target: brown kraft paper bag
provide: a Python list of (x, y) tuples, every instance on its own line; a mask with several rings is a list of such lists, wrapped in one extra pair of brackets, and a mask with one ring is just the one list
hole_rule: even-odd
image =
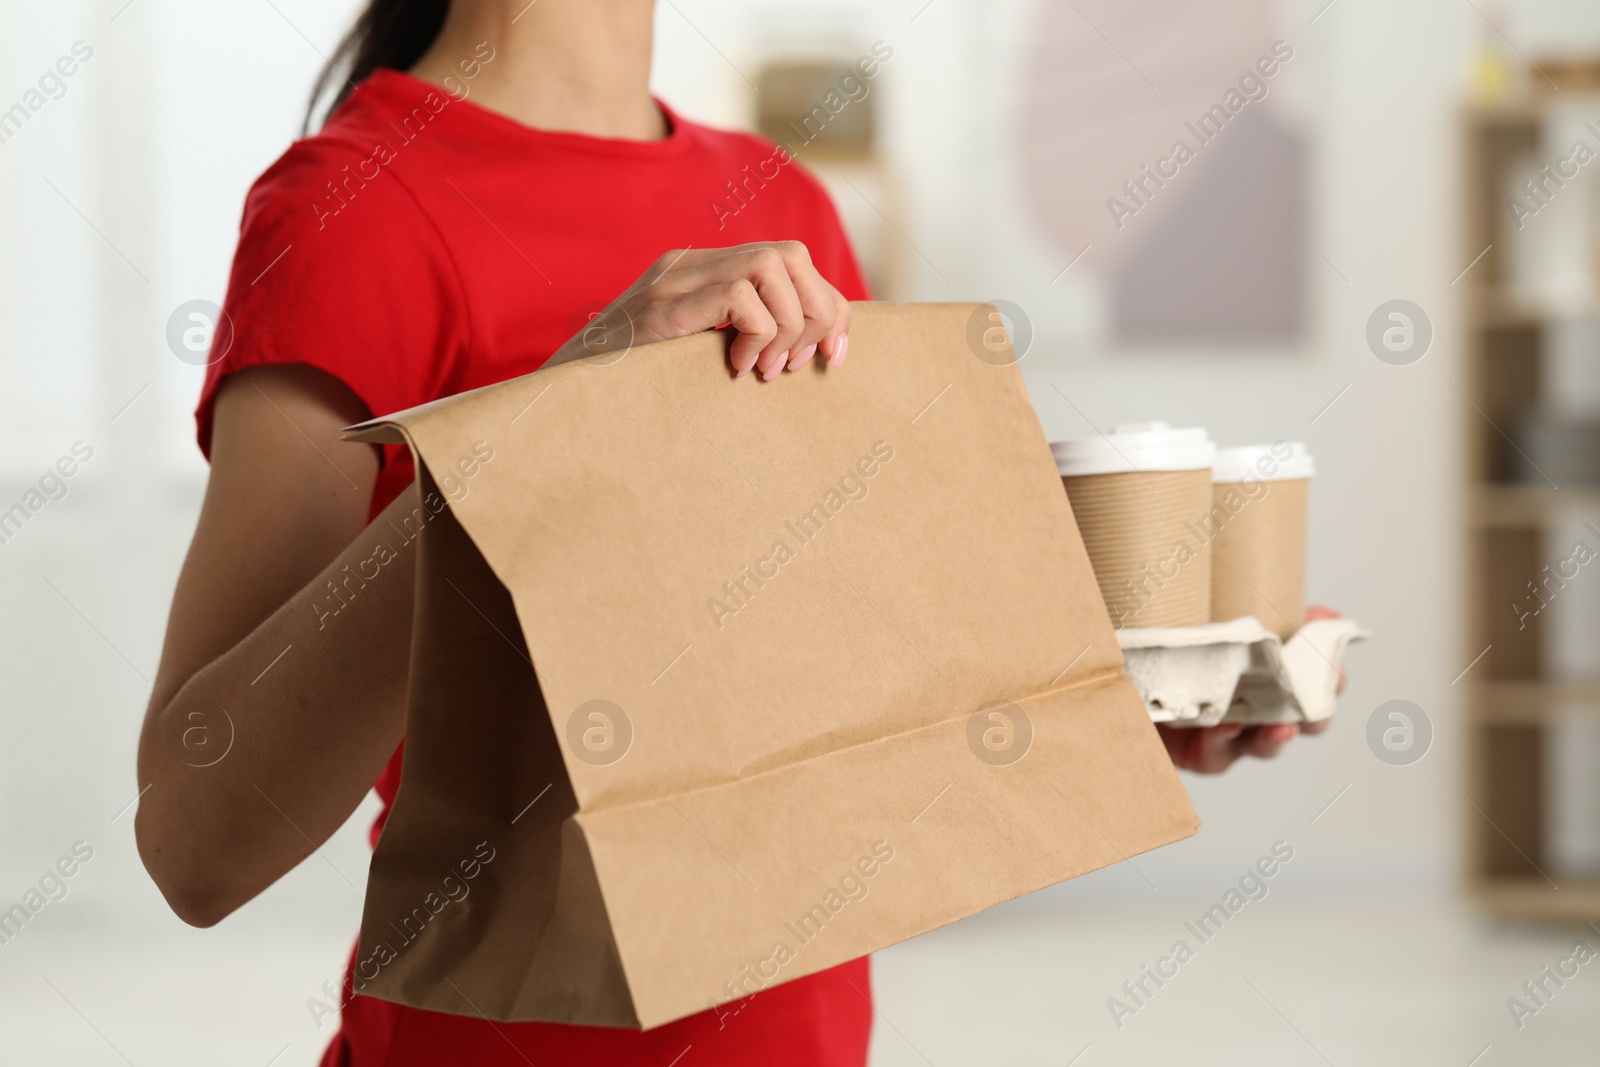
[(706, 333), (578, 361), (361, 424), (351, 439), (410, 443), (423, 502), (397, 535), (418, 553), (404, 764), (399, 791), (371, 864), (355, 977), (356, 991), (420, 1008), (499, 1019), (651, 1028), (869, 953), (1017, 897), (1194, 834), (1198, 819), (1130, 681), (1050, 452), (1014, 362), (995, 346), (987, 306), (854, 304), (849, 362), (836, 370), (816, 361), (771, 383), (730, 377), (724, 334)]

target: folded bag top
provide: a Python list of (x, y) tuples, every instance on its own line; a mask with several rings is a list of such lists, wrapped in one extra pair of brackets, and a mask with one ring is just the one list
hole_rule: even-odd
[(723, 333), (705, 333), (563, 365), (362, 424), (350, 439), (410, 443), (423, 497), (392, 548), (419, 552), (405, 754), (400, 789), (373, 860), (356, 973), (357, 991), (435, 1011), (604, 1025), (655, 1026), (864, 954), (1018, 896), (1192, 834), (1198, 821), (1130, 682), (1048, 447), (1015, 365), (968, 338), (989, 321), (987, 305), (854, 305), (849, 364), (831, 369), (819, 360), (774, 382), (730, 376)]

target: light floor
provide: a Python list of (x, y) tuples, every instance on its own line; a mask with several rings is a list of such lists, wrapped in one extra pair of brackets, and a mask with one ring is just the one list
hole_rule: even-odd
[[(873, 1067), (968, 1067), (972, 1065), (1104, 1067), (1111, 1064), (1438, 1065), (1449, 1067), (1600, 1063), (1600, 961), (1587, 966), (1518, 1031), (1505, 1002), (1582, 937), (1600, 949), (1600, 933), (1586, 929), (1504, 927), (1474, 919), (1453, 901), (1426, 895), (1294, 897), (1280, 890), (1241, 911), (1205, 945), (1183, 926), (1213, 902), (1169, 893), (1124, 899), (1062, 891), (1043, 894), (881, 953), (873, 965), (879, 1013), (873, 1044)], [(37, 922), (0, 951), (0, 1064), (93, 1066), (102, 1064), (285, 1067), (314, 1064), (332, 1024), (318, 1030), (305, 1003), (344, 958), (348, 929), (322, 917), (262, 912), (205, 932), (162, 922), (140, 930)], [(1105, 1002), (1183, 938), (1196, 952), (1161, 986), (1118, 1029)]]

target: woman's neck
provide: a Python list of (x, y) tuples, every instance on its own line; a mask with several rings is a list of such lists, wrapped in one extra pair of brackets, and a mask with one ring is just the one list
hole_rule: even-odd
[[(455, 0), (437, 41), (410, 71), (416, 78), (459, 89), (465, 84), (473, 102), (534, 128), (634, 140), (657, 140), (667, 135), (666, 121), (649, 94), (654, 0)], [(477, 75), (469, 81), (463, 77), (462, 62), (479, 64)]]

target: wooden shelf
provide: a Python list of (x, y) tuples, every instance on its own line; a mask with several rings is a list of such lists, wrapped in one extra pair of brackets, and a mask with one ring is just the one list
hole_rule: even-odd
[(1466, 109), (1466, 122), (1481, 131), (1491, 131), (1496, 129), (1537, 127), (1543, 118), (1544, 110), (1539, 99), (1528, 97), (1494, 105), (1473, 105)]
[(1540, 310), (1501, 288), (1492, 286), (1480, 286), (1466, 294), (1465, 305), (1469, 311), (1471, 324), (1481, 329), (1537, 329), (1545, 323), (1545, 317)]
[(1554, 489), (1547, 485), (1480, 485), (1472, 487), (1470, 506), (1474, 525), (1481, 528), (1524, 529), (1593, 521), (1600, 526), (1600, 487), (1588, 486)]
[(1470, 889), (1471, 897), (1500, 917), (1532, 921), (1576, 923), (1600, 922), (1600, 879), (1572, 881), (1556, 878), (1557, 888), (1541, 878), (1530, 878), (1496, 878), (1477, 881)]
[(1489, 285), (1475, 287), (1464, 297), (1469, 316), (1469, 326), (1485, 330), (1537, 330), (1553, 324), (1589, 321), (1600, 316), (1600, 303), (1592, 298), (1576, 300), (1536, 302), (1500, 286)]
[(1495, 680), (1477, 682), (1470, 687), (1475, 697), (1470, 713), (1476, 722), (1512, 725), (1545, 725), (1573, 713), (1600, 715), (1600, 681)]

